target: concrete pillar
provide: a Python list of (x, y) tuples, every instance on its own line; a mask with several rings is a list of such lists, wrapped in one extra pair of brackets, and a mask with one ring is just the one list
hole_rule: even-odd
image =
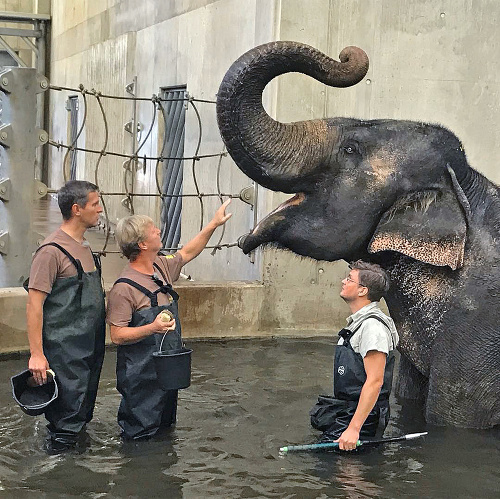
[(48, 132), (36, 127), (37, 94), (48, 89), (48, 82), (46, 78), (37, 74), (35, 68), (9, 68), (0, 74), (1, 123), (0, 128), (0, 189), (0, 288), (20, 286), (29, 273), (32, 252), (37, 240), (32, 231), (32, 214), (33, 200), (41, 197), (46, 194), (46, 187), (34, 178), (36, 148), (48, 141)]

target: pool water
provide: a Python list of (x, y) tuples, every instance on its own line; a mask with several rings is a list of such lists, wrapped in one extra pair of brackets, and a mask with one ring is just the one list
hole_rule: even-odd
[(418, 409), (402, 405), (392, 398), (392, 418), (384, 436), (429, 431), (428, 437), (410, 442), (386, 444), (359, 454), (299, 453), (279, 454), (279, 447), (289, 444), (313, 443), (319, 434), (310, 427), (308, 413), (319, 393), (331, 393), (333, 340), (325, 338), (310, 339), (263, 339), (199, 342), (186, 342), (193, 351), (192, 387), (180, 392), (177, 426), (154, 440), (136, 443), (122, 442), (115, 418), (120, 398), (115, 388), (114, 367), (117, 353), (111, 349), (106, 354), (94, 419), (88, 426), (89, 446), (84, 452), (50, 456), (44, 451), (45, 423), (43, 416), (25, 416), (11, 398), (9, 377), (26, 368), (27, 358), (0, 361), (0, 373), (4, 381), (0, 396), (0, 497), (25, 498), (83, 497), (262, 498), (487, 498), (499, 497), (500, 436), (498, 431), (484, 431), (431, 427), (426, 425)]

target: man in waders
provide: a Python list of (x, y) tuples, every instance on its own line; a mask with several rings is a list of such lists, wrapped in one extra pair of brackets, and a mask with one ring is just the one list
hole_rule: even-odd
[[(181, 330), (177, 306), (178, 295), (170, 285), (178, 279), (182, 267), (202, 252), (216, 228), (225, 223), (232, 215), (225, 212), (229, 199), (218, 209), (213, 218), (195, 237), (174, 254), (165, 256), (159, 255), (162, 245), (160, 231), (149, 217), (142, 215), (134, 215), (120, 220), (116, 226), (115, 236), (122, 252), (130, 261), (109, 293), (107, 315), (112, 340), (117, 346), (117, 388), (122, 397), (118, 413), (118, 422), (124, 439), (138, 439), (150, 437), (158, 433), (160, 429), (172, 426), (176, 422), (177, 390), (163, 390), (158, 382), (153, 357), (153, 352), (178, 349), (182, 347)], [(168, 311), (169, 316), (164, 317), (163, 311)]]
[(318, 404), (311, 410), (311, 422), (314, 427), (323, 431), (322, 442), (338, 441), (340, 450), (355, 450), (358, 439), (381, 435), (387, 425), (389, 418), (389, 397), (391, 389), (394, 363), (394, 350), (398, 342), (398, 334), (391, 318), (387, 316), (380, 310), (378, 302), (389, 290), (389, 278), (379, 265), (358, 261), (350, 265), (349, 275), (343, 280), (340, 295), (349, 306), (352, 313), (347, 319), (347, 326), (339, 332), (339, 340), (335, 351), (334, 368), (334, 397), (320, 397)]
[(104, 353), (105, 333), (105, 310), (99, 259), (92, 252), (84, 236), (86, 230), (97, 225), (102, 210), (97, 186), (89, 182), (72, 180), (66, 183), (58, 192), (58, 202), (63, 219), (62, 225), (46, 238), (33, 257), (28, 286), (27, 328), (31, 354), (28, 367), (37, 383), (41, 385), (47, 382), (47, 369), (53, 369), (59, 388), (58, 398), (48, 406), (45, 416), (48, 421), (49, 451), (62, 451), (74, 447), (87, 423), (92, 419)]

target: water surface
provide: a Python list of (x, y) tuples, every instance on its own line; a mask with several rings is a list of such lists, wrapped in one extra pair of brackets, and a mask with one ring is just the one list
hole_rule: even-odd
[(154, 441), (124, 444), (119, 437), (116, 414), (120, 398), (115, 388), (114, 367), (116, 352), (107, 351), (94, 419), (87, 427), (91, 445), (81, 454), (48, 456), (44, 450), (45, 419), (24, 415), (11, 398), (9, 377), (25, 368), (27, 358), (0, 361), (0, 375), (4, 381), (0, 396), (0, 498), (100, 497), (231, 498), (423, 498), (497, 498), (500, 487), (498, 469), (500, 454), (500, 433), (427, 427), (419, 411), (392, 400), (392, 418), (385, 437), (429, 430), (429, 437), (412, 442), (387, 444), (361, 454), (301, 453), (280, 456), (278, 450), (282, 445), (314, 442), (319, 434), (309, 426), (308, 412), (318, 394), (331, 392), (333, 343), (328, 339), (263, 339), (204, 342), (187, 342), (194, 349), (192, 387), (180, 392), (177, 427)]

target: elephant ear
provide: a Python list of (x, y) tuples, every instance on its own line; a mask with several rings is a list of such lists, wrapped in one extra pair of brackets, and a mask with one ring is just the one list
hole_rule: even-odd
[(454, 188), (457, 184), (448, 178), (444, 180), (447, 187), (431, 190), (411, 193), (404, 197), (397, 200), (389, 210), (383, 215), (369, 244), (368, 251), (372, 253), (389, 250), (398, 252), (425, 263), (438, 266), (449, 266), (452, 270), (462, 267), (467, 230), (466, 215), (466, 207), (462, 206), (457, 197), (461, 193), (455, 193)]

